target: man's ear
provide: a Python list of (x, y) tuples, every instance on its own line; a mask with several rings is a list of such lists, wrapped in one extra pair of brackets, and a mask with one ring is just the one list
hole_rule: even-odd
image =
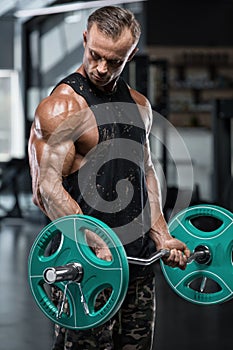
[(132, 59), (139, 50), (137, 47), (131, 52), (131, 53), (129, 57), (128, 58), (127, 62), (131, 61)]
[(83, 34), (83, 44), (84, 48), (85, 48), (87, 41), (87, 31), (84, 31)]

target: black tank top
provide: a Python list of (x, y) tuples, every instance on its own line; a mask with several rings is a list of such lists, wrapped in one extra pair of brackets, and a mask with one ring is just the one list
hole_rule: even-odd
[(123, 79), (119, 78), (116, 89), (113, 93), (107, 94), (96, 88), (89, 80), (78, 73), (73, 73), (61, 81), (58, 85), (63, 83), (67, 84), (78, 94), (84, 98), (95, 117), (99, 135), (99, 144), (85, 156), (86, 163), (78, 170), (63, 179), (63, 186), (80, 206), (84, 214), (90, 215), (103, 221), (117, 233), (125, 247), (128, 255), (139, 256), (144, 256), (145, 250), (148, 246), (148, 232), (150, 228), (150, 210), (144, 168), (144, 146), (146, 139), (145, 127), (135, 101), (131, 97), (129, 89)]

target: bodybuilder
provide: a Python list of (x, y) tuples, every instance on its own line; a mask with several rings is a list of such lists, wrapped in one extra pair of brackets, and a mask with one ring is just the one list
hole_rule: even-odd
[[(125, 247), (127, 253), (132, 256), (145, 257), (154, 249), (168, 248), (171, 252), (169, 258), (165, 259), (166, 264), (184, 269), (190, 252), (184, 243), (172, 238), (169, 232), (162, 211), (159, 184), (151, 159), (149, 143), (149, 135), (152, 123), (152, 112), (149, 102), (143, 95), (129, 87), (121, 77), (123, 69), (136, 53), (141, 31), (139, 24), (131, 12), (121, 8), (109, 6), (97, 10), (88, 17), (87, 29), (83, 34), (84, 55), (82, 64), (75, 72), (64, 79), (55, 87), (50, 96), (41, 101), (37, 109), (31, 131), (29, 146), (29, 155), (32, 179), (34, 203), (52, 220), (62, 216), (73, 214), (85, 214), (93, 216), (103, 221), (116, 231)], [(112, 320), (99, 328), (83, 331), (66, 330), (56, 325), (55, 333), (54, 350), (63, 349), (142, 349), (147, 350), (152, 349), (155, 314), (154, 271), (149, 267), (130, 269), (130, 281), (127, 295), (119, 311)], [(87, 241), (93, 248), (97, 256), (102, 259), (111, 260), (111, 254), (108, 248), (90, 231), (87, 235)], [(54, 298), (59, 300), (59, 293), (54, 292)]]

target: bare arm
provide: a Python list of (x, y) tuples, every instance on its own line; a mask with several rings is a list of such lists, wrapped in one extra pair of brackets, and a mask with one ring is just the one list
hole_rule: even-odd
[(151, 160), (149, 149), (149, 145), (147, 143), (146, 150), (146, 178), (148, 194), (150, 203), (151, 213), (151, 223), (150, 236), (154, 241), (157, 249), (162, 249), (166, 248), (171, 250), (171, 253), (169, 259), (167, 259), (167, 263), (173, 266), (178, 266), (182, 268), (185, 266), (186, 260), (186, 256), (191, 255), (188, 249), (184, 243), (171, 237), (166, 221), (164, 217), (163, 212), (161, 201), (161, 194), (159, 182)]
[(157, 250), (166, 248), (171, 251), (169, 258), (164, 259), (165, 263), (174, 267), (178, 266), (182, 269), (186, 267), (187, 258), (190, 254), (190, 251), (184, 243), (172, 237), (170, 233), (165, 219), (163, 214), (161, 193), (159, 181), (152, 162), (149, 141), (149, 135), (152, 124), (152, 110), (149, 101), (143, 96), (139, 94), (139, 96), (134, 90), (133, 96), (140, 105), (140, 110), (147, 134), (147, 138), (144, 150), (145, 168), (146, 179), (149, 202), (150, 202), (151, 216), (151, 222), (150, 237), (154, 240)]
[[(32, 126), (28, 150), (30, 167), (32, 179), (33, 202), (52, 220), (64, 216), (74, 214), (82, 214), (82, 210), (78, 204), (69, 194), (62, 185), (62, 181), (63, 177), (68, 175), (72, 172), (75, 162), (77, 168), (77, 163), (81, 164), (83, 157), (76, 151), (75, 142), (80, 138), (85, 145), (85, 149), (92, 147), (96, 143), (95, 134), (95, 124), (93, 121), (92, 115), (86, 106), (81, 106), (71, 97), (55, 94), (55, 96), (49, 97), (41, 102), (37, 109), (34, 122)], [(108, 248), (102, 239), (92, 232), (86, 231), (86, 238), (89, 246), (92, 246), (98, 257), (107, 260), (111, 260), (111, 254)]]
[(61, 216), (77, 213), (81, 213), (81, 209), (77, 203), (71, 197), (67, 192), (62, 185), (62, 177), (70, 174), (75, 157), (74, 134), (72, 127), (72, 121), (73, 113), (78, 112), (75, 101), (63, 97), (51, 96), (41, 102), (37, 109), (34, 122), (32, 126), (29, 144), (29, 158), (32, 180), (33, 200), (48, 217), (53, 220)]

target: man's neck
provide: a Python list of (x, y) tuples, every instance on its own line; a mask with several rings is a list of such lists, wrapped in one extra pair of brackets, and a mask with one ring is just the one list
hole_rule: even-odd
[[(97, 89), (108, 94), (114, 93), (116, 90), (117, 86), (117, 82), (119, 78), (120, 77), (117, 77), (108, 84), (104, 86), (101, 87), (94, 85), (96, 89)], [(86, 78), (88, 78), (88, 76), (85, 70), (83, 65), (81, 65), (77, 70), (76, 72), (81, 74), (82, 75)]]
[(100, 90), (109, 94), (110, 93), (114, 93), (116, 90), (117, 86), (117, 82), (119, 78), (119, 77), (115, 79), (105, 86), (99, 88)]

